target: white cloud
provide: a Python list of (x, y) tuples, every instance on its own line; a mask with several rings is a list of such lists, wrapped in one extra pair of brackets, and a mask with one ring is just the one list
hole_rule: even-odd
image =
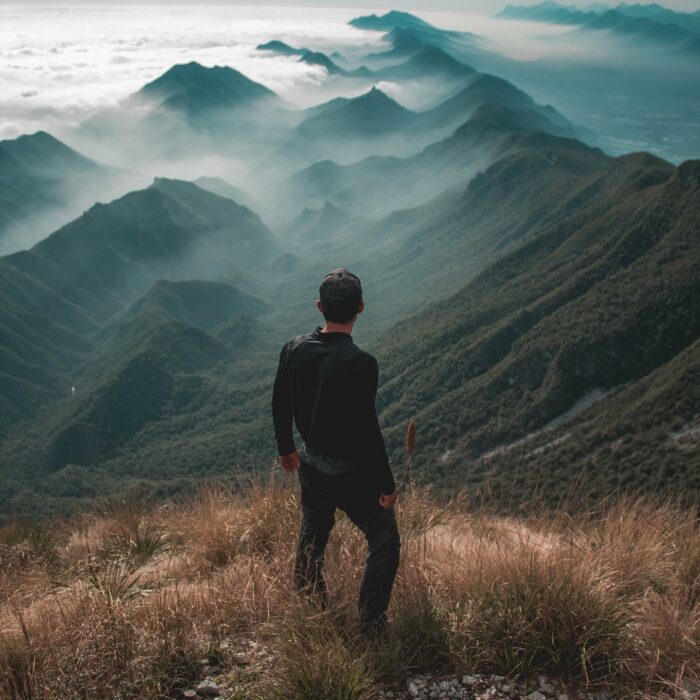
[(174, 64), (195, 60), (205, 65), (228, 65), (275, 90), (285, 99), (301, 106), (311, 101), (310, 91), (328, 79), (322, 68), (299, 63), (297, 59), (269, 55), (256, 50), (257, 44), (275, 38), (311, 48), (347, 47), (378, 39), (377, 34), (359, 32), (346, 24), (355, 13), (350, 10), (312, 10), (214, 6), (208, 7), (79, 7), (0, 6), (0, 53), (13, 58), (0, 66), (0, 111), (3, 133), (13, 135), (41, 128), (61, 130), (61, 122), (68, 128), (103, 107), (115, 104), (161, 74)]

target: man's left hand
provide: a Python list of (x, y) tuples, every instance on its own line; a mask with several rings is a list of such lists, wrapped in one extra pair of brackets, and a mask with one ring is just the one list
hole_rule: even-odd
[(280, 454), (279, 459), (282, 469), (289, 473), (294, 473), (299, 470), (301, 463), (301, 457), (298, 449), (287, 455), (281, 456)]

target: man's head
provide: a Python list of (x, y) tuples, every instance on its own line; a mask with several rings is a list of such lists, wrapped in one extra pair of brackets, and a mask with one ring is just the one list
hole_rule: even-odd
[(324, 317), (328, 321), (339, 324), (347, 324), (353, 321), (358, 313), (361, 313), (364, 307), (361, 284), (359, 278), (344, 268), (337, 268), (325, 276), (319, 288), (319, 300), (317, 304)]

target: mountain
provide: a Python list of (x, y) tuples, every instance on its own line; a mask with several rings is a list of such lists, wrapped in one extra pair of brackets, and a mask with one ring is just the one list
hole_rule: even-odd
[(270, 306), (258, 298), (244, 292), (228, 282), (197, 280), (176, 281), (157, 280), (145, 295), (136, 301), (123, 315), (123, 320), (129, 320), (148, 314), (158, 315), (209, 332), (234, 317), (242, 315), (258, 316), (270, 312)]
[(122, 327), (118, 336), (101, 350), (107, 357), (103, 359), (105, 371), (93, 381), (79, 382), (76, 397), (48, 422), (46, 448), (42, 460), (50, 473), (71, 464), (85, 466), (109, 459), (119, 449), (167, 412), (170, 405), (177, 405), (187, 390), (187, 385), (209, 370), (227, 355), (225, 347), (199, 329), (178, 322), (149, 318), (139, 319)]
[[(347, 70), (337, 65), (332, 58), (322, 52), (310, 50), (306, 48), (296, 48), (278, 40), (273, 40), (257, 46), (258, 50), (270, 52), (286, 56), (299, 56), (299, 61), (309, 65), (320, 66), (326, 69), (329, 75), (334, 75), (356, 77), (371, 77), (372, 73), (369, 69), (363, 66), (353, 70)], [(341, 60), (343, 56), (338, 56)]]
[(662, 6), (657, 3), (639, 4), (635, 4), (621, 3), (614, 8), (616, 12), (632, 17), (651, 19), (663, 23), (676, 25), (684, 29), (690, 30), (696, 33), (700, 33), (700, 15), (698, 12), (692, 13), (678, 12)]
[(306, 49), (293, 47), (286, 43), (278, 40), (270, 40), (272, 41), (257, 45), (256, 49), (260, 51), (267, 51), (287, 56), (301, 56), (308, 50)]
[(381, 17), (373, 16), (356, 18), (348, 24), (359, 29), (371, 29), (386, 32), (382, 39), (391, 46), (390, 50), (368, 55), (365, 60), (384, 63), (409, 56), (418, 52), (427, 46), (437, 47), (458, 58), (468, 60), (477, 57), (481, 54), (483, 41), (480, 37), (472, 33), (441, 29), (406, 13), (391, 12)]
[[(547, 501), (556, 502), (574, 488), (578, 494), (600, 497), (617, 484), (657, 491), (688, 482), (695, 486), (696, 451), (691, 455), (658, 441), (655, 455), (646, 454), (645, 430), (688, 434), (700, 406), (697, 393), (686, 389), (669, 416), (653, 405), (650, 375), (680, 357), (672, 373), (675, 386), (692, 387), (692, 363), (683, 379), (679, 375), (700, 336), (700, 239), (696, 236), (700, 198), (700, 163), (691, 160), (677, 168), (643, 153), (612, 159), (586, 151), (538, 150), (507, 156), (471, 182), (467, 190), (469, 218), (461, 227), (467, 236), (478, 220), (482, 235), (489, 229), (479, 210), (492, 219), (490, 238), (501, 231), (514, 242), (501, 257), (456, 293), (401, 322), (401, 333), (390, 330), (373, 344), (386, 375), (380, 402), (394, 457), (400, 459), (406, 419), (414, 418), (421, 427), (425, 478), (469, 485), (475, 494), (489, 489), (503, 500), (518, 503), (533, 496), (541, 479)], [(579, 419), (589, 421), (591, 441), (562, 444), (556, 474), (536, 469), (538, 451), (521, 471), (522, 442), (606, 394), (628, 389), (637, 395), (647, 391), (645, 404), (615, 403), (633, 410), (614, 425), (605, 423), (614, 413), (602, 399)], [(595, 479), (576, 482), (576, 477), (586, 466), (595, 468)], [(623, 448), (625, 470), (613, 454)], [(500, 450), (510, 455), (494, 461)], [(551, 441), (548, 433), (537, 444)]]
[(517, 113), (523, 123), (527, 122), (527, 127), (531, 129), (539, 129), (552, 133), (571, 137), (575, 136), (575, 130), (572, 124), (552, 107), (537, 104), (532, 97), (508, 81), (489, 74), (477, 74), (465, 89), (431, 110), (422, 115), (425, 121), (433, 126), (451, 124), (462, 120), (484, 104), (492, 104), (507, 108), (510, 112)]
[(426, 39), (421, 33), (414, 30), (401, 28), (394, 28), (382, 38), (391, 48), (387, 50), (370, 54), (365, 58), (369, 61), (378, 61), (386, 63), (387, 61), (402, 60), (419, 52), (427, 46), (432, 46), (443, 49), (449, 46), (449, 40), (439, 36)]
[(289, 201), (316, 208), (328, 200), (347, 211), (361, 211), (368, 216), (384, 216), (395, 210), (424, 203), (440, 194), (450, 187), (465, 181), (513, 146), (519, 132), (538, 131), (570, 137), (575, 133), (568, 122), (552, 108), (537, 105), (531, 97), (506, 81), (487, 75), (480, 75), (469, 87), (433, 110), (418, 115), (423, 129), (459, 127), (447, 137), (428, 146), (412, 157), (372, 156), (345, 166), (328, 160), (321, 161), (290, 176), (285, 185), (284, 192)]
[(670, 22), (653, 18), (647, 13), (633, 10), (628, 13), (629, 7), (623, 5), (618, 8), (604, 12), (586, 12), (552, 2), (545, 2), (531, 6), (517, 6), (509, 5), (496, 16), (501, 18), (527, 20), (575, 25), (584, 30), (610, 32), (620, 40), (647, 43), (662, 46), (684, 49), (697, 35), (687, 27), (687, 22)]
[(204, 176), (192, 181), (200, 188), (229, 199), (249, 209), (253, 212), (257, 214), (258, 205), (255, 202), (246, 192), (223, 179), (215, 177)]
[(248, 273), (282, 252), (275, 238), (255, 214), (231, 201), (182, 181), (158, 179), (147, 189), (131, 193), (109, 204), (98, 204), (27, 251), (0, 258), (0, 290), (3, 302), (0, 307), (3, 415), (0, 431), (5, 432), (12, 423), (35, 412), (40, 405), (65, 394), (71, 386), (71, 375), (95, 348), (100, 330), (151, 288), (157, 280), (213, 279), (222, 276), (238, 281), (246, 288)]
[(608, 12), (591, 19), (585, 23), (585, 28), (593, 30), (610, 30), (619, 35), (634, 39), (645, 40), (661, 43), (676, 43), (691, 40), (696, 36), (691, 32), (674, 24), (668, 24), (642, 17), (632, 17), (612, 9)]
[(418, 17), (409, 13), (393, 10), (381, 16), (375, 14), (367, 16), (363, 16), (352, 19), (349, 24), (357, 29), (387, 32), (397, 28), (406, 29), (433, 29), (431, 25)]
[(328, 158), (355, 159), (380, 146), (382, 141), (403, 132), (417, 122), (417, 114), (399, 104), (375, 86), (369, 92), (354, 98), (338, 98), (306, 111), (307, 118), (293, 130), (285, 144), (268, 158), (270, 167), (284, 165), (298, 168), (302, 164)]
[(307, 244), (313, 245), (319, 242), (333, 237), (337, 231), (341, 230), (356, 219), (333, 205), (330, 201), (326, 201), (322, 208), (316, 209), (305, 208), (299, 215), (288, 227), (285, 233), (285, 238), (302, 240)]
[(476, 73), (474, 69), (458, 61), (441, 49), (435, 46), (427, 45), (421, 48), (405, 62), (397, 66), (391, 66), (381, 71), (382, 77), (389, 79), (413, 79), (437, 76), (441, 76), (453, 79), (461, 79)]
[(580, 10), (572, 6), (565, 6), (550, 0), (536, 4), (524, 6), (508, 5), (495, 16), (500, 18), (567, 24), (582, 24), (594, 19), (598, 16), (599, 12)]
[(0, 253), (7, 253), (30, 246), (55, 227), (77, 215), (101, 195), (108, 194), (115, 189), (126, 174), (104, 166), (84, 156), (44, 131), (0, 142)]
[(136, 93), (136, 97), (141, 98), (155, 99), (161, 109), (180, 111), (190, 115), (200, 115), (212, 110), (248, 108), (252, 106), (267, 105), (274, 103), (277, 99), (274, 93), (262, 85), (251, 80), (241, 73), (227, 66), (204, 67), (196, 61), (185, 64), (179, 64), (172, 67), (162, 75), (146, 85)]

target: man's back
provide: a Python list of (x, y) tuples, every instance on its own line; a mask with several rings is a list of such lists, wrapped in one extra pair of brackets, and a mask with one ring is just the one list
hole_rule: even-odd
[(273, 416), (280, 455), (288, 454), (295, 449), (292, 433), (292, 419), (306, 445), (329, 456), (368, 463), (381, 479), (385, 493), (392, 493), (394, 485), (375, 411), (378, 371), (375, 357), (356, 346), (348, 332), (322, 332), (320, 325), (312, 332), (292, 338), (282, 349), (273, 395)]

